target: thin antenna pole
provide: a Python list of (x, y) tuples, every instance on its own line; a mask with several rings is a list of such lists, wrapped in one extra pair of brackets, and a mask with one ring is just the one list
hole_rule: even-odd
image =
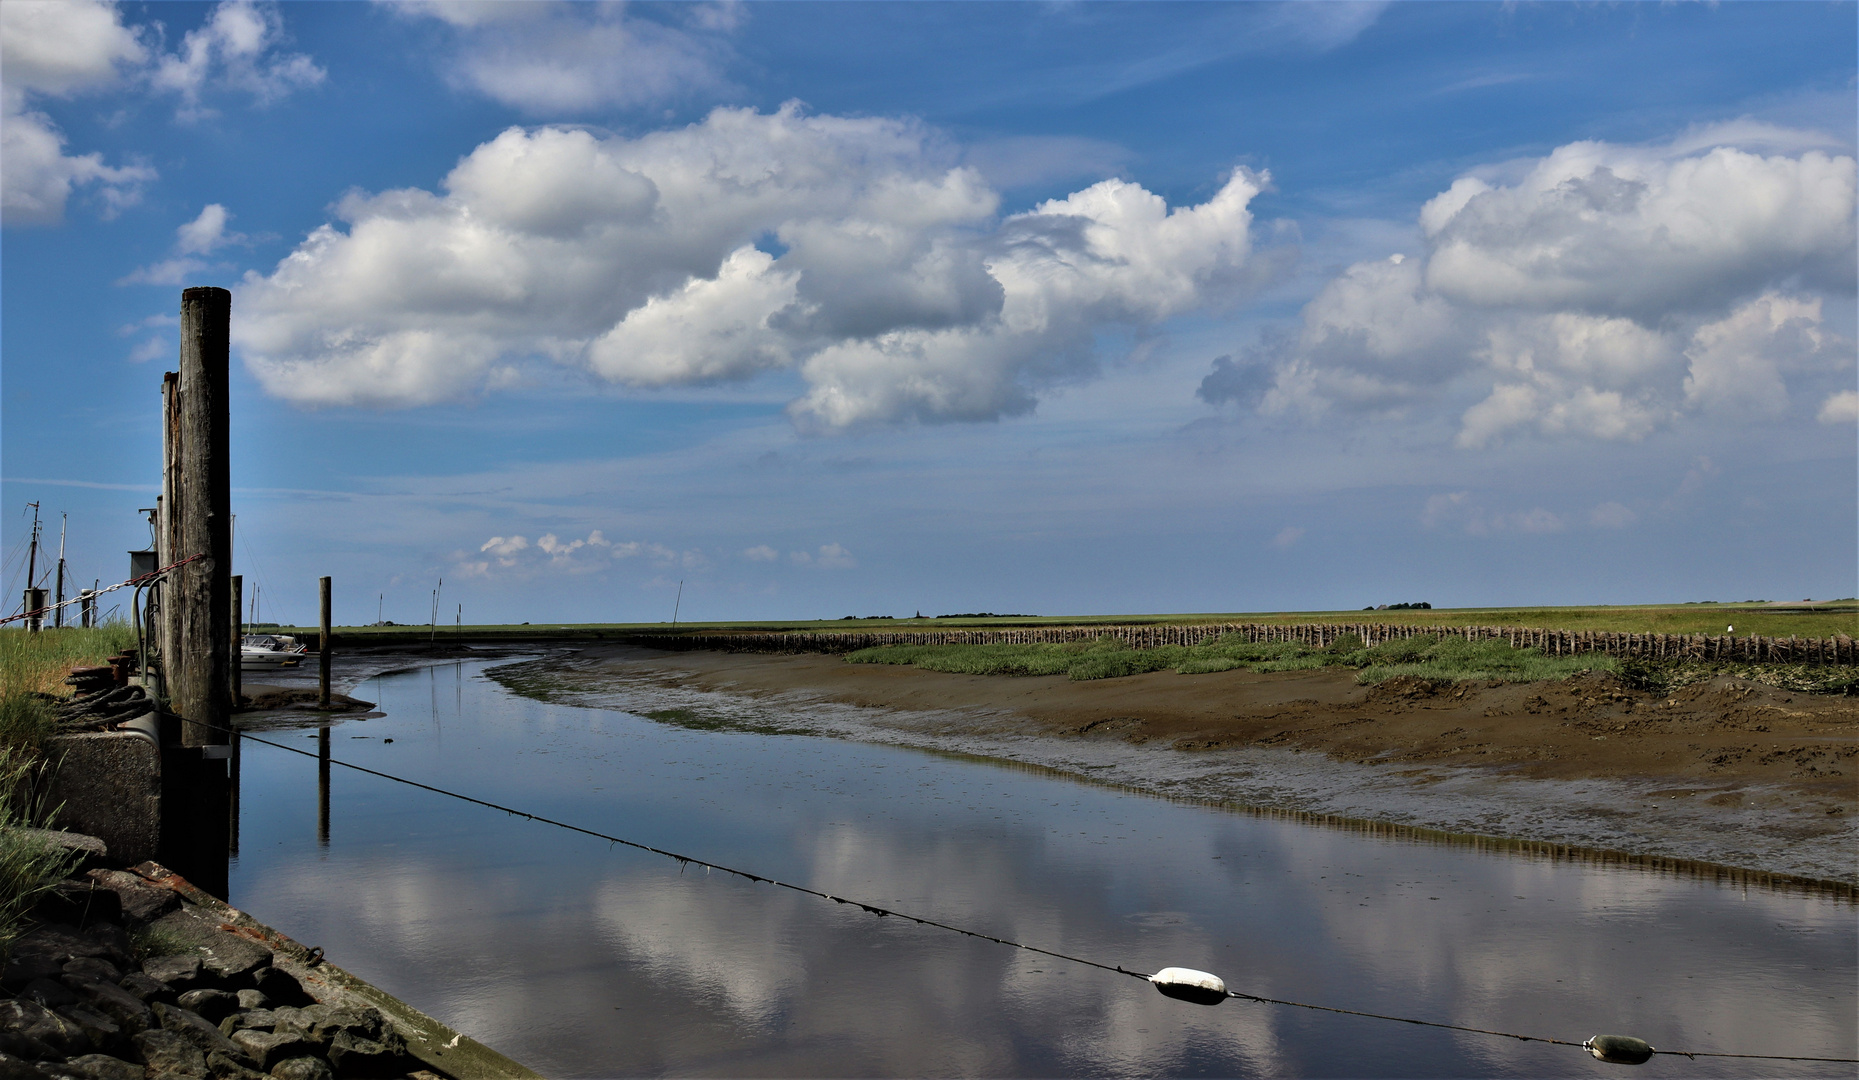
[(672, 622), (673, 629), (677, 624), (679, 611), (681, 607), (681, 594), (683, 582), (681, 579), (678, 586), (677, 597), (674, 606), (674, 618)]

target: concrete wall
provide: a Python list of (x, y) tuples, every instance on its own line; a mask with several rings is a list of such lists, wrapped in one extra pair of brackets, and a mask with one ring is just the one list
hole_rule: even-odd
[(56, 827), (97, 837), (106, 842), (111, 859), (131, 864), (156, 857), (161, 831), (161, 778), (160, 755), (152, 740), (140, 734), (120, 731), (58, 735), (47, 741), (46, 752), (54, 767), (46, 805), (61, 807), (51, 823)]

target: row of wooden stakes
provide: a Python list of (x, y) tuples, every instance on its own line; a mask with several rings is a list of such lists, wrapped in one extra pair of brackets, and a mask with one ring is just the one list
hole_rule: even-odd
[(809, 652), (840, 653), (886, 645), (1056, 644), (1111, 638), (1133, 648), (1211, 644), (1228, 635), (1248, 643), (1293, 643), (1316, 649), (1331, 647), (1340, 638), (1351, 634), (1367, 646), (1424, 635), (1457, 636), (1469, 641), (1502, 640), (1517, 648), (1532, 647), (1552, 656), (1592, 654), (1641, 659), (1683, 659), (1824, 665), (1859, 663), (1854, 637), (1842, 634), (1821, 638), (1608, 632), (1489, 626), (1455, 627), (1390, 624), (1290, 624), (1225, 623), (1193, 625), (1102, 625), (956, 630), (748, 633), (714, 631), (629, 636), (628, 640), (645, 647), (675, 650), (696, 649), (754, 652)]

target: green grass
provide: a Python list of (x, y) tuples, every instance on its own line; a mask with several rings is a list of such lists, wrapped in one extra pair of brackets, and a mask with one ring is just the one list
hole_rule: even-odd
[(29, 634), (22, 629), (0, 629), (0, 957), (9, 951), (23, 918), (42, 894), (71, 872), (81, 856), (20, 831), (42, 825), (57, 811), (39, 799), (47, 767), (42, 748), (55, 723), (44, 696), (68, 697), (71, 690), (63, 682), (72, 667), (96, 665), (135, 642), (128, 624), (114, 623), (95, 629), (59, 628)]
[(1859, 668), (1848, 666), (1764, 663), (1758, 664), (1721, 661), (1651, 660), (1629, 659), (1621, 661), (1620, 674), (1624, 681), (1640, 689), (1663, 694), (1720, 676), (1731, 677), (1797, 692), (1859, 696)]
[(24, 918), (42, 894), (64, 879), (82, 858), (78, 853), (57, 847), (21, 830), (42, 824), (53, 810), (44, 807), (37, 793), (42, 787), (45, 765), (37, 752), (0, 744), (0, 961), (8, 955)]
[(38, 693), (67, 698), (71, 689), (63, 683), (72, 667), (101, 665), (109, 656), (135, 644), (133, 629), (119, 622), (92, 629), (70, 628), (50, 629), (30, 634), (21, 629), (0, 629), (0, 747), (34, 751), (51, 730), (52, 719)]
[[(1734, 624), (1738, 635), (1824, 637), (1839, 633), (1859, 636), (1859, 601), (1847, 601), (1817, 609), (1776, 607), (1754, 602), (1562, 607), (1509, 607), (1388, 611), (1336, 611), (1236, 613), (1127, 614), (976, 619), (959, 618), (681, 622), (674, 627), (670, 623), (488, 624), (437, 628), (436, 634), (415, 626), (337, 628), (338, 645), (360, 647), (493, 640), (602, 640), (636, 634), (758, 632), (832, 633), (1114, 625), (1201, 625), (1225, 623), (1258, 623), (1275, 625), (1369, 623), (1436, 627), (1509, 626), (1565, 630), (1647, 633), (1719, 634)], [(315, 628), (285, 627), (277, 631), (313, 640)]]
[(1455, 636), (1422, 635), (1367, 647), (1351, 633), (1323, 650), (1290, 643), (1248, 643), (1229, 635), (1212, 644), (1134, 649), (1111, 637), (1070, 644), (909, 646), (882, 646), (850, 652), (847, 662), (909, 665), (940, 672), (989, 675), (1064, 675), (1079, 681), (1118, 677), (1160, 670), (1197, 674), (1239, 669), (1267, 672), (1339, 667), (1356, 669), (1358, 681), (1368, 685), (1403, 674), (1436, 681), (1532, 681), (1563, 678), (1581, 671), (1616, 669), (1618, 661), (1606, 656), (1546, 657), (1536, 648), (1514, 648), (1501, 641), (1467, 641)]
[(815, 733), (810, 729), (798, 727), (786, 727), (735, 720), (704, 714), (691, 709), (674, 708), (647, 712), (639, 715), (657, 722), (690, 730), (711, 731), (725, 731), (767, 735), (810, 735)]

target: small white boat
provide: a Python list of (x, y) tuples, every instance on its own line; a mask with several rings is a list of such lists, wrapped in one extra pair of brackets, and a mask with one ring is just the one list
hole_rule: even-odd
[(308, 652), (307, 646), (286, 635), (248, 634), (242, 637), (241, 669), (277, 669), (293, 667), (300, 663)]

